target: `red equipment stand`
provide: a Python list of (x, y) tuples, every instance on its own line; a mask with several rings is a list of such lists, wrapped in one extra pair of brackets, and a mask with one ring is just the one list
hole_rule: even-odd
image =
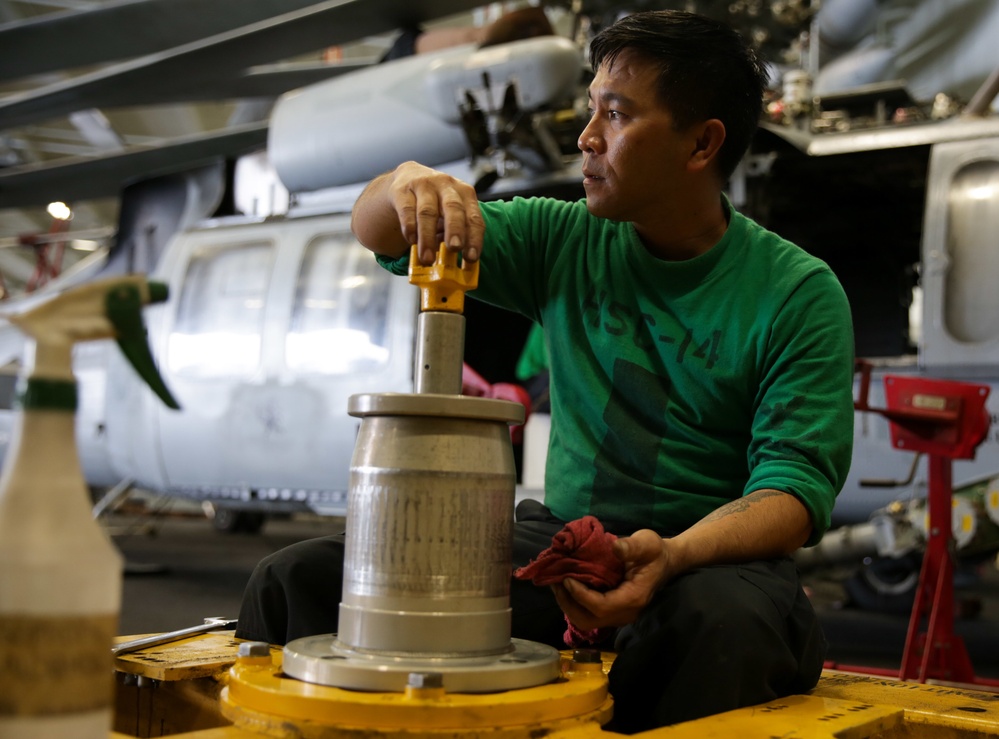
[[(989, 386), (909, 376), (888, 375), (884, 377), (886, 408), (871, 408), (868, 404), (871, 364), (858, 361), (858, 370), (861, 374), (859, 398), (854, 402), (857, 410), (878, 413), (889, 420), (893, 448), (928, 455), (929, 468), (927, 544), (907, 633), (898, 679), (925, 682), (929, 679), (986, 686), (999, 687), (999, 681), (976, 677), (962, 638), (954, 633), (954, 608), (953, 583), (955, 554), (952, 533), (952, 459), (974, 459), (976, 448), (985, 438), (991, 421), (984, 405), (989, 394)], [(892, 673), (878, 669), (843, 667), (850, 670), (885, 675)], [(921, 630), (924, 618), (927, 622), (926, 631)]]
[(22, 235), (19, 239), (21, 245), (33, 248), (35, 255), (35, 268), (25, 285), (25, 292), (33, 292), (60, 275), (66, 244), (65, 240), (54, 238), (57, 234), (67, 232), (69, 221), (64, 219), (54, 218), (46, 238), (39, 238), (39, 235), (31, 234)]

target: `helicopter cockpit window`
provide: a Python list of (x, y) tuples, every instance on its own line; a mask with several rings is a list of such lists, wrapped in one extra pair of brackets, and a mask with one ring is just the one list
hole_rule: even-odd
[(992, 159), (967, 163), (955, 173), (950, 190), (947, 211), (947, 243), (950, 262), (944, 283), (944, 323), (951, 336), (958, 341), (973, 344), (993, 342), (999, 337), (999, 325), (995, 320), (999, 307), (999, 295), (994, 286), (995, 277), (999, 272), (999, 253), (996, 249), (996, 234), (999, 229), (999, 211), (994, 207), (999, 194), (999, 163)]
[(274, 257), (274, 244), (261, 242), (218, 248), (206, 248), (194, 254), (190, 260), (179, 300), (176, 321), (169, 338), (167, 364), (171, 372), (183, 375), (203, 377), (246, 375), (256, 371), (260, 363), (264, 308)]
[(373, 371), (387, 364), (389, 359), (388, 329), (389, 289), (390, 274), (379, 267), (370, 252), (348, 235), (324, 235), (313, 240), (307, 247), (298, 278), (289, 331), (286, 340), (286, 363), (290, 369), (334, 375)]

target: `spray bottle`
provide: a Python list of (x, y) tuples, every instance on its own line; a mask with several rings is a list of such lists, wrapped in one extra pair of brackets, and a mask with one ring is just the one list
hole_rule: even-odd
[(141, 313), (144, 304), (166, 300), (166, 286), (135, 275), (96, 281), (71, 289), (28, 311), (6, 318), (31, 338), (18, 386), (12, 443), (0, 479), (0, 735), (5, 739), (107, 739), (111, 728), (113, 667), (110, 649), (117, 629), (121, 598), (122, 558), (93, 517), (75, 443), (76, 384), (71, 363), (74, 343), (114, 337), (137, 372), (169, 407), (178, 407), (157, 372), (147, 343)]

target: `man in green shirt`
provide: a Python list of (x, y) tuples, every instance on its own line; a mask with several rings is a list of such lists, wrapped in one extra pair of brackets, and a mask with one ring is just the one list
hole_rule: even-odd
[[(722, 189), (750, 142), (760, 114), (766, 77), (758, 57), (731, 28), (696, 15), (667, 10), (630, 15), (601, 32), (591, 44), (590, 120), (579, 138), (586, 199), (575, 204), (539, 198), (480, 204), (472, 186), (410, 161), (371, 182), (354, 206), (354, 233), (390, 270), (405, 273), (410, 243), (429, 264), (442, 240), (469, 260), (481, 260), (480, 287), (470, 295), (522, 313), (544, 327), (549, 352), (552, 419), (544, 502), (521, 504), (515, 526), (514, 565), (524, 565), (546, 547), (563, 524), (589, 514), (620, 536), (614, 551), (627, 567), (623, 583), (603, 593), (570, 579), (550, 590), (516, 580), (511, 583), (512, 636), (555, 644), (564, 629), (563, 614), (580, 630), (619, 627), (609, 685), (615, 702), (613, 730), (634, 732), (748, 705), (813, 688), (821, 670), (826, 645), (789, 553), (820, 540), (851, 462), (853, 341), (847, 299), (827, 265), (734, 211)], [(237, 634), (255, 638), (335, 631), (335, 620), (291, 626), (295, 596), (303, 581), (272, 560), (253, 577)], [(318, 563), (325, 543), (300, 545), (294, 556)]]

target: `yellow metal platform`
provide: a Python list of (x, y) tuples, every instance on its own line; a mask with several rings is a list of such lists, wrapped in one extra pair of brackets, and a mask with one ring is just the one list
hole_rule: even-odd
[[(451, 737), (549, 737), (553, 739), (576, 739), (620, 736), (600, 728), (607, 715), (602, 708), (592, 712), (584, 704), (577, 719), (565, 719), (566, 711), (554, 705), (559, 699), (536, 701), (538, 688), (497, 695), (489, 708), (476, 707), (476, 702), (489, 703), (488, 697), (450, 696), (432, 693), (405, 698), (401, 696), (386, 704), (386, 731), (347, 728), (270, 714), (271, 710), (285, 710), (273, 691), (290, 693), (296, 701), (339, 689), (299, 684), (283, 687), (273, 677), (280, 674), (281, 649), (271, 649), (271, 659), (237, 662), (238, 641), (228, 632), (216, 632), (118, 657), (115, 739), (142, 737), (175, 737), (179, 739), (260, 739), (267, 736), (294, 738), (395, 736), (416, 739)], [(642, 738), (689, 739), (979, 739), (999, 737), (999, 694), (955, 686), (920, 684), (827, 670), (813, 692), (635, 735)], [(242, 690), (269, 692), (260, 723), (250, 728), (230, 725), (227, 686), (239, 671), (260, 671), (260, 677), (240, 681)], [(428, 717), (436, 704), (445, 710), (468, 711), (469, 726), (461, 730), (438, 726)], [(566, 680), (563, 697), (570, 702), (595, 689), (592, 682)], [(429, 711), (421, 722), (407, 726), (404, 711)], [(508, 726), (488, 729), (490, 711)], [(367, 696), (357, 703), (377, 707), (377, 700)], [(607, 654), (603, 667), (608, 668), (613, 656)], [(403, 715), (402, 724), (390, 715)]]

